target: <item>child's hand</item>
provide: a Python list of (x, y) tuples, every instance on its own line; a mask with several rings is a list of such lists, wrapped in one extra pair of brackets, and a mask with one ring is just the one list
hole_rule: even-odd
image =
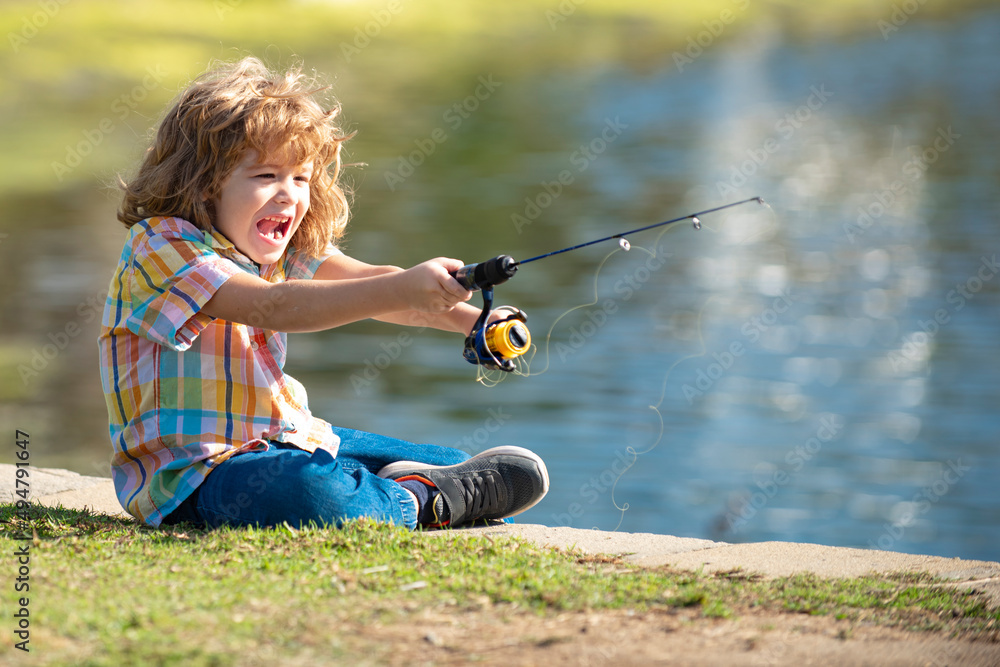
[(437, 258), (422, 263), (404, 271), (399, 276), (403, 283), (411, 308), (418, 311), (435, 314), (448, 312), (457, 305), (470, 299), (473, 293), (463, 288), (451, 274), (464, 266), (460, 260), (447, 258)]

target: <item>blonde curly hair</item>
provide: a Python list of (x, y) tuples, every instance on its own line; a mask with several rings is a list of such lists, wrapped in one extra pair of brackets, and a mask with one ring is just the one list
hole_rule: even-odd
[(349, 204), (343, 187), (339, 184), (341, 147), (348, 138), (334, 122), (340, 111), (339, 103), (327, 110), (314, 97), (326, 88), (305, 77), (297, 67), (284, 73), (271, 72), (259, 59), (248, 57), (234, 63), (222, 64), (198, 78), (181, 94), (158, 126), (154, 139), (136, 175), (129, 182), (119, 181), (125, 194), (117, 218), (128, 227), (150, 216), (173, 216), (182, 218), (210, 232), (215, 212), (211, 201), (219, 194), (222, 184), (251, 150), (262, 156), (281, 150), (294, 160), (294, 164), (314, 163), (310, 185), (310, 206), (289, 244), (317, 257), (331, 240), (336, 243), (343, 237), (349, 215)]

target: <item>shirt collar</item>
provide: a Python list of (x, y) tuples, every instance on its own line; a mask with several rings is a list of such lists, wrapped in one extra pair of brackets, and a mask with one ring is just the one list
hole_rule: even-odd
[(216, 229), (213, 226), (210, 231), (204, 231), (204, 240), (210, 247), (218, 252), (222, 256), (259, 275), (261, 272), (261, 267), (251, 259), (240, 252), (232, 242)]

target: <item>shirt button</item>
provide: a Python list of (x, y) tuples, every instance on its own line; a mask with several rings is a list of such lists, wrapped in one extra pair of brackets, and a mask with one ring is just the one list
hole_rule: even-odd
[(253, 350), (257, 350), (259, 347), (258, 343), (256, 341), (252, 341), (251, 344), (251, 346)]

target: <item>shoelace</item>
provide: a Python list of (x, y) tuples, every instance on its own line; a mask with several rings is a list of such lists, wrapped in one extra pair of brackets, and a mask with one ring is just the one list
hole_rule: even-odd
[(506, 502), (506, 486), (498, 474), (493, 471), (485, 471), (475, 475), (463, 477), (461, 481), (462, 491), (468, 512), (468, 519), (476, 519), (496, 513), (503, 508)]

